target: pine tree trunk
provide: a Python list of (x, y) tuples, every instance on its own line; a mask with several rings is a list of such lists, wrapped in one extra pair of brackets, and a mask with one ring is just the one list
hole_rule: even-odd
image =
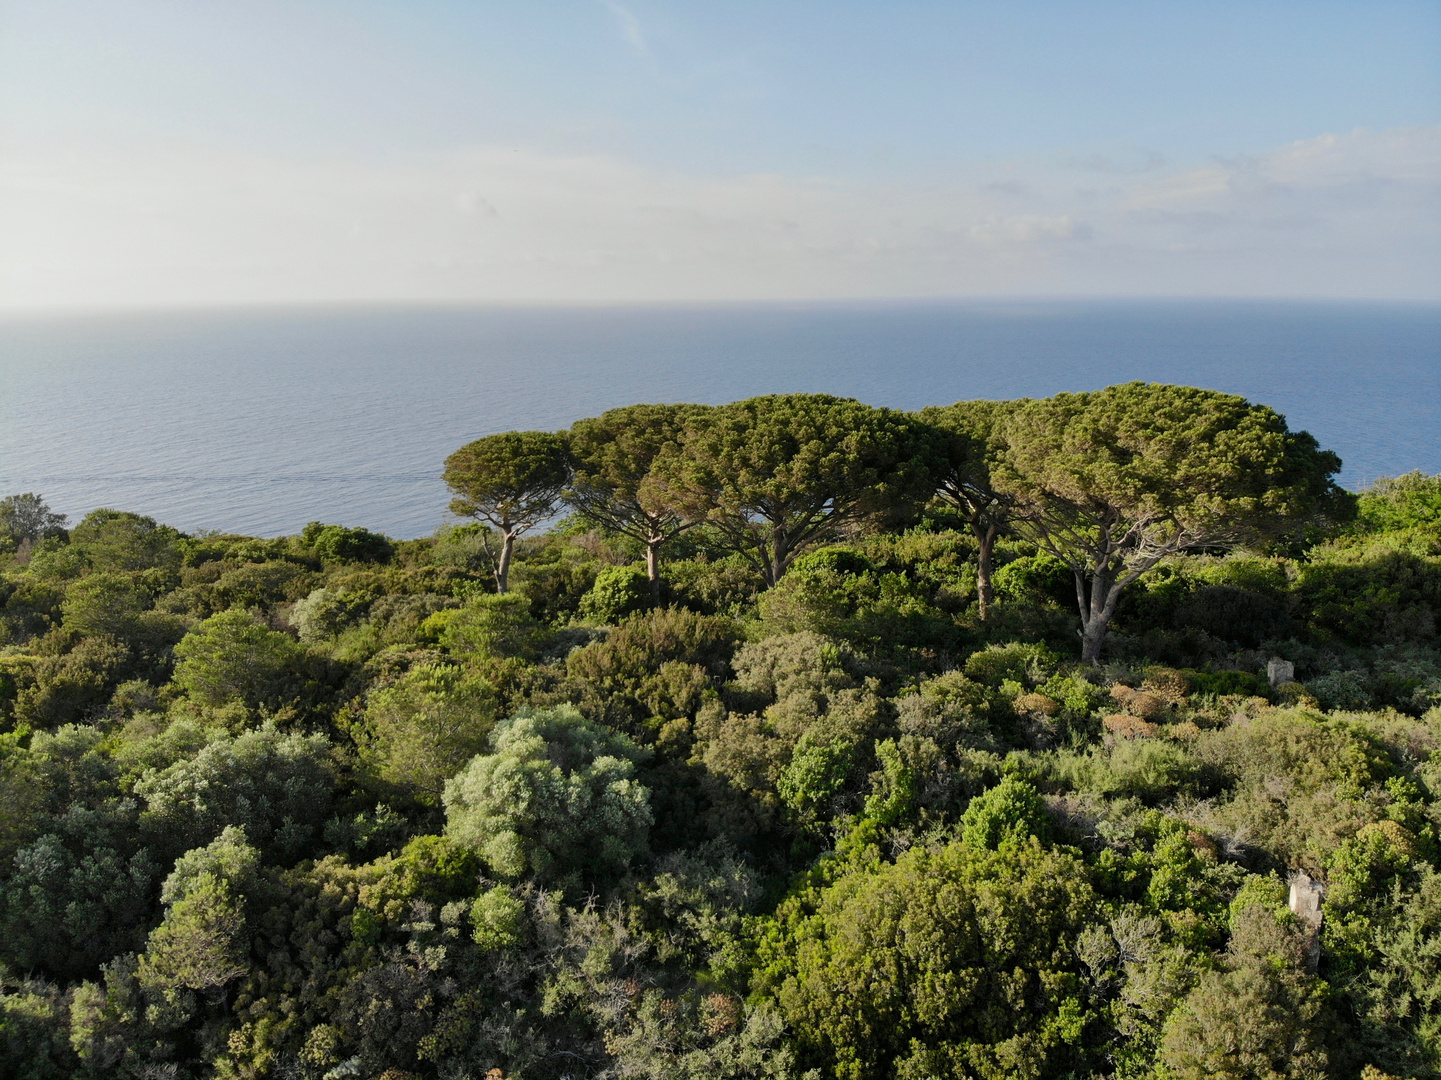
[(646, 566), (653, 608), (661, 607), (661, 582), (659, 574), (658, 555), (658, 542), (652, 540), (647, 542), (646, 549)]
[(994, 595), (992, 580), (992, 555), (998, 532), (995, 526), (983, 528), (977, 524), (974, 529), (980, 544), (977, 565), (977, 585), (980, 620), (987, 621)]
[(512, 559), (515, 536), (514, 532), (505, 532), (502, 536), (502, 543), (500, 555), (495, 572), (498, 593), (504, 595), (508, 590), (508, 575)]
[(765, 561), (767, 565), (766, 582), (767, 587), (774, 587), (783, 575), (787, 565), (787, 560), (790, 550), (785, 538), (779, 529), (773, 529), (772, 534), (772, 540), (769, 559)]
[(1084, 621), (1082, 635), (1082, 661), (1094, 665), (1099, 664), (1109, 619), (1097, 614)]
[(1078, 598), (1081, 602), (1082, 634), (1082, 662), (1099, 665), (1102, 649), (1118, 596), (1111, 572), (1095, 573), (1089, 583), (1089, 590), (1083, 589), (1078, 582)]

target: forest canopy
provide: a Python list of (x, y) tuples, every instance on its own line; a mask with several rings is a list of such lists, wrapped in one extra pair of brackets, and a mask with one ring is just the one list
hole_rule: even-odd
[(461, 446), (444, 464), (457, 521), (422, 539), (392, 540), (354, 524), (314, 522), (283, 538), (181, 532), (136, 512), (98, 509), (72, 524), (32, 491), (0, 499), (0, 1076), (51, 1078), (785, 1078), (791, 1080), (1130, 1078), (1437, 1077), (1441, 1068), (1441, 478), (1412, 472), (1349, 494), (1334, 484), (1340, 461), (1269, 408), (1213, 391), (1139, 383), (1036, 401), (960, 402), (908, 413), (826, 395), (774, 395), (721, 406), (635, 405), (579, 421), (567, 432), (500, 432)]

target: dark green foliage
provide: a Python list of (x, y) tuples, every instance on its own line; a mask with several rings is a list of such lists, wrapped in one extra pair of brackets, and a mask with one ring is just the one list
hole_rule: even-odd
[(39, 580), (27, 574), (17, 579), (6, 579), (0, 586), (0, 595), (4, 600), (0, 613), (0, 633), (7, 644), (21, 644), (44, 633), (60, 622), (60, 608), (65, 596), (64, 590), (54, 584)]
[(579, 614), (581, 602), (592, 587), (603, 566), (595, 561), (595, 553), (547, 534), (543, 536), (523, 538), (517, 543), (521, 561), (514, 567), (513, 588), (526, 598), (535, 618), (547, 624), (560, 625), (575, 619)]
[(566, 672), (590, 693), (581, 700), (586, 710), (596, 709), (611, 723), (622, 727), (659, 726), (646, 721), (666, 721), (695, 713), (706, 694), (724, 676), (736, 644), (732, 623), (722, 617), (697, 615), (683, 609), (664, 609), (633, 615), (601, 640), (572, 652), (566, 661)]
[(1406, 532), (1346, 539), (1321, 548), (1301, 570), (1297, 593), (1314, 626), (1351, 644), (1392, 644), (1411, 640), (1434, 641), (1441, 607), (1441, 538), (1431, 531), (1411, 530)]
[(1070, 567), (1046, 552), (1030, 556), (1022, 556), (1003, 565), (993, 574), (997, 598), (1014, 603), (1033, 604), (1052, 604), (1068, 607), (1075, 603), (1075, 577)]
[[(472, 443), (449, 462), (462, 509), (497, 519), (408, 542), (318, 523), (295, 537), (183, 536), (143, 516), (98, 510), (67, 535), (36, 500), (9, 499), (0, 547), (0, 1075), (71, 1080), (215, 1077), (537, 1078), (1055, 1078), (1308, 1077), (1356, 1080), (1441, 1076), (1441, 568), (1430, 477), (1402, 476), (1363, 495), (1358, 525), (1338, 531), (1345, 497), (1271, 481), (1324, 474), (1328, 458), (1266, 410), (1205, 392), (1137, 386), (1037, 403), (964, 403), (909, 418), (823, 395), (778, 396), (720, 408), (641, 406), (577, 424), (572, 436), (517, 432)], [(1123, 514), (1158, 508), (1173, 527), (1222, 509), (1245, 519), (1257, 550), (1180, 546), (1123, 587), (1102, 663), (1081, 662), (1073, 567), (1015, 515), (1038, 510), (1087, 531), (1062, 479)], [(1299, 869), (1325, 885), (1319, 937), (1287, 910), (1287, 879)], [(587, 512), (535, 536), (565, 490)], [(1271, 480), (1226, 470), (1282, 455)], [(1030, 487), (1001, 490), (1001, 473), (1024, 466)], [(1270, 685), (1269, 663), (1291, 661), (1295, 681)]]
[(115, 687), (137, 669), (135, 652), (124, 643), (110, 637), (84, 637), (77, 640), (69, 635), (55, 635), (41, 641), (35, 661), (17, 674), (13, 711), (16, 724), (38, 727), (54, 727), (96, 714), (110, 697)]
[(488, 594), (481, 594), (471, 598), (464, 607), (446, 609), (427, 619), (421, 629), (431, 632), (446, 650), (455, 655), (488, 658), (517, 657), (533, 661), (547, 645), (550, 637), (549, 630), (532, 616), (529, 603), (523, 596)]
[(894, 1075), (919, 1077), (962, 1073), (989, 1078), (1062, 1074), (1077, 1058), (1087, 1017), (1084, 981), (1074, 947), (1094, 902), (1083, 865), (1073, 857), (1046, 851), (1033, 841), (994, 852), (964, 844), (911, 852), (890, 865), (856, 867), (806, 901), (787, 903), (762, 945), (763, 983), (806, 1046), (833, 1076), (861, 1079)]
[(181, 556), (180, 544), (181, 536), (176, 530), (156, 523), (153, 519), (130, 513), (101, 509), (89, 513), (70, 533), (70, 546), (82, 556), (88, 566), (99, 571), (131, 571), (153, 569), (172, 571), (178, 568)]
[(1176, 624), (1185, 627), (1195, 627), (1217, 638), (1254, 648), (1267, 641), (1285, 638), (1293, 631), (1293, 623), (1275, 602), (1263, 594), (1227, 585), (1203, 586), (1179, 605), (1175, 617)]
[(348, 528), (336, 525), (325, 525), (319, 522), (310, 522), (301, 533), (301, 540), (313, 550), (315, 557), (326, 563), (345, 562), (387, 562), (394, 553), (394, 544), (384, 536), (362, 528)]
[(54, 513), (38, 493), (24, 493), (4, 497), (0, 502), (0, 532), (14, 544), (22, 542), (65, 536), (64, 526), (68, 515)]
[(875, 568), (871, 561), (861, 554), (844, 548), (825, 548), (797, 558), (791, 567), (794, 572), (804, 574), (828, 574), (842, 576), (862, 575), (873, 572)]
[(10, 875), (0, 888), (0, 957), (14, 970), (69, 980), (93, 976), (101, 965), (116, 955), (139, 949), (153, 907), (153, 891), (161, 868), (155, 855), (135, 843), (136, 809), (134, 801), (101, 812), (74, 805), (47, 825), (47, 832), (15, 854)]
[(951, 616), (933, 604), (927, 583), (902, 569), (888, 570), (876, 566), (862, 554), (847, 549), (826, 548), (798, 558), (784, 579), (760, 598), (757, 610), (770, 631), (793, 632), (810, 629), (854, 644), (907, 670), (934, 669), (933, 657), (937, 649), (952, 650), (962, 637)]
[(1255, 904), (1243, 910), (1222, 970), (1205, 972), (1166, 1023), (1160, 1057), (1167, 1074), (1182, 1080), (1226, 1080), (1257, 1077), (1314, 1077), (1326, 1075), (1328, 1056), (1324, 1048), (1323, 987), (1300, 966), (1303, 946), (1298, 927)]
[(300, 691), (300, 649), (291, 638), (261, 625), (244, 610), (231, 609), (208, 618), (175, 646), (176, 665), (175, 684), (201, 703), (218, 706), (236, 701), (251, 708), (274, 707), (297, 696)]
[(699, 613), (729, 615), (739, 614), (753, 605), (764, 588), (764, 581), (758, 571), (737, 554), (718, 559), (694, 559), (668, 564), (666, 588), (675, 601)]
[(1415, 880), (1403, 881), (1396, 897), (1401, 903), (1373, 903), (1371, 934), (1374, 949), (1354, 971), (1354, 991), (1365, 1045), (1384, 1069), (1399, 1075), (1436, 1073), (1441, 1056), (1441, 913), (1441, 875), (1427, 869)]
[(583, 617), (600, 624), (614, 623), (650, 605), (651, 597), (648, 579), (643, 569), (631, 566), (609, 568), (599, 572), (591, 589), (581, 600), (580, 612)]
[(223, 733), (211, 739), (199, 753), (161, 769), (148, 770), (135, 784), (135, 793), (145, 802), (139, 825), (162, 846), (174, 853), (205, 845), (230, 825), (244, 826), (251, 841), (273, 858), (288, 863), (310, 850), (329, 811), (336, 781), (332, 748), (323, 735), (282, 734), (272, 724), (232, 737)]
[(1196, 672), (1191, 675), (1192, 684), (1197, 693), (1215, 695), (1259, 696), (1264, 697), (1269, 695), (1269, 686), (1265, 679), (1257, 675), (1246, 672), (1230, 671)]
[(15, 1080), (69, 1080), (75, 1073), (77, 1061), (70, 1044), (68, 1016), (63, 994), (55, 985), (33, 980), (9, 980), (0, 981), (0, 1074)]

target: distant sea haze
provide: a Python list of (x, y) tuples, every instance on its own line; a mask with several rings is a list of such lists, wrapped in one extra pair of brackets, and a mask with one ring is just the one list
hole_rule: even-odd
[(73, 521), (98, 506), (138, 511), (188, 531), (206, 529), (269, 536), (295, 532), (310, 520), (362, 526), (402, 539), (430, 533), (449, 520), (440, 472), (445, 455), (480, 435), (511, 429), (558, 429), (612, 407), (643, 401), (723, 402), (771, 392), (825, 392), (907, 409), (968, 398), (1038, 397), (1137, 379), (1188, 384), (1236, 393), (1274, 407), (1342, 456), (1347, 487), (1416, 468), (1441, 473), (1441, 305), (1253, 302), (1024, 302), (998, 302), (549, 309), (482, 308), (334, 308), (22, 318), (0, 320), (0, 494), (36, 490)]

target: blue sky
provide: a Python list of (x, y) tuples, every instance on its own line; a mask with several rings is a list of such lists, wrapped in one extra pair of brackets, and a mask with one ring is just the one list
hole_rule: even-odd
[(0, 0), (0, 306), (134, 306), (346, 300), (639, 301), (997, 295), (1217, 295), (1441, 298), (1441, 3), (749, 3), (329, 3)]

